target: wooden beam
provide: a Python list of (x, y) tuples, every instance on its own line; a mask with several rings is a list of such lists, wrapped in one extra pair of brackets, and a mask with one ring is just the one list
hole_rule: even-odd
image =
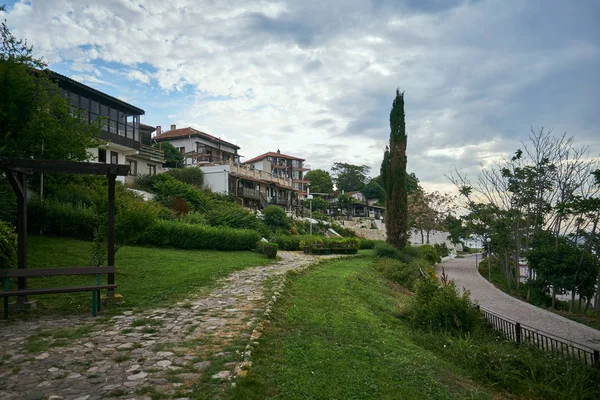
[(10, 170), (29, 173), (36, 172), (64, 173), (77, 174), (109, 175), (122, 176), (127, 176), (129, 172), (129, 165), (110, 164), (83, 162), (66, 161), (58, 160), (42, 160), (11, 158), (0, 158), (0, 167)]

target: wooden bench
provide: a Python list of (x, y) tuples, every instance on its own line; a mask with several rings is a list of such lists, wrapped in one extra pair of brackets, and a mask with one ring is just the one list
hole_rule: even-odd
[(316, 243), (311, 245), (311, 253), (313, 254), (322, 255), (326, 255), (331, 254), (331, 250), (329, 247), (325, 247), (325, 245), (320, 243)]
[(358, 250), (355, 244), (351, 243), (331, 243), (330, 246), (332, 253), (343, 254), (356, 254)]
[[(113, 289), (118, 286), (115, 284), (101, 284), (101, 278), (102, 274), (116, 273), (116, 266), (100, 266), (98, 267), (51, 268), (29, 269), (8, 269), (0, 270), (0, 281), (2, 281), (4, 290), (0, 292), (0, 297), (4, 297), (4, 318), (8, 319), (8, 300), (10, 296), (21, 296), (77, 292), (92, 291), (92, 315), (95, 317), (97, 313), (101, 309), (100, 300), (100, 290), (105, 289)], [(48, 276), (68, 276), (71, 275), (96, 275), (96, 285), (64, 287), (21, 289), (10, 289), (10, 282), (11, 278), (24, 278)]]

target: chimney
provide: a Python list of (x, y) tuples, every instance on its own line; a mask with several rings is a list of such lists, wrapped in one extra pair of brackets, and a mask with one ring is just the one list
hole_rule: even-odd
[(156, 136), (160, 135), (162, 134), (161, 127), (162, 126), (156, 126)]
[(171, 130), (174, 131), (172, 130), (176, 130), (176, 125), (174, 124), (171, 125)]

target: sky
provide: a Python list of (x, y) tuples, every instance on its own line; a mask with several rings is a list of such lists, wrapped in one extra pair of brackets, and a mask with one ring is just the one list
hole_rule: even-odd
[(245, 159), (276, 150), (305, 159), (309, 167), (329, 170), (335, 161), (370, 166), (372, 176), (378, 175), (385, 145), (389, 142), (389, 114), (397, 87), (404, 92), (408, 142), (408, 171), (415, 173), (426, 190), (450, 191), (453, 187), (445, 176), (455, 170), (474, 178), (480, 168), (517, 151), (533, 129), (545, 128), (574, 136), (578, 146), (589, 146), (592, 156), (600, 155), (600, 0), (528, 0), (332, 0), (326, 1), (144, 0), (43, 0), (7, 2), (6, 12), (0, 14), (16, 37), (27, 39), (37, 56), (44, 56), (49, 68), (144, 109), (143, 124), (197, 128), (240, 146)]

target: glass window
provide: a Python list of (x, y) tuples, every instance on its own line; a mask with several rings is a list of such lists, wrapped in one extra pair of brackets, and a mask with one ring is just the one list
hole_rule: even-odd
[(96, 101), (92, 100), (91, 102), (90, 111), (95, 114), (99, 114), (100, 112), (99, 107), (100, 109), (99, 103)]
[(106, 117), (110, 116), (109, 111), (109, 107), (107, 106), (102, 104), (100, 108), (101, 112), (99, 113), (103, 116), (107, 116)]
[(111, 151), (111, 164), (118, 164), (118, 153), (116, 152)]
[(136, 176), (137, 174), (137, 161), (133, 160), (128, 160), (129, 168), (130, 166), (129, 173), (127, 173), (131, 176)]
[(98, 151), (98, 161), (102, 163), (106, 163), (106, 158), (107, 152), (106, 154), (106, 149), (99, 148)]
[(70, 93), (69, 95), (71, 104), (71, 106), (75, 108), (79, 108), (78, 97), (78, 95), (74, 93)]
[(156, 175), (156, 166), (154, 165), (148, 164), (148, 174), (151, 175)]
[(133, 139), (134, 137), (133, 133), (134, 131), (134, 116), (130, 115), (129, 115), (125, 118), (127, 118), (126, 130), (126, 134), (127, 138), (129, 138)]
[(84, 96), (80, 96), (80, 108), (85, 110), (89, 110), (90, 108), (90, 100)]
[(114, 133), (118, 132), (117, 131), (117, 124), (115, 120), (111, 119), (109, 121), (109, 132)]
[(110, 118), (115, 121), (117, 121), (119, 116), (118, 114), (119, 114), (118, 110), (111, 108), (110, 111)]
[(125, 136), (126, 131), (125, 127), (127, 126), (123, 123), (118, 123), (118, 132), (119, 136)]

